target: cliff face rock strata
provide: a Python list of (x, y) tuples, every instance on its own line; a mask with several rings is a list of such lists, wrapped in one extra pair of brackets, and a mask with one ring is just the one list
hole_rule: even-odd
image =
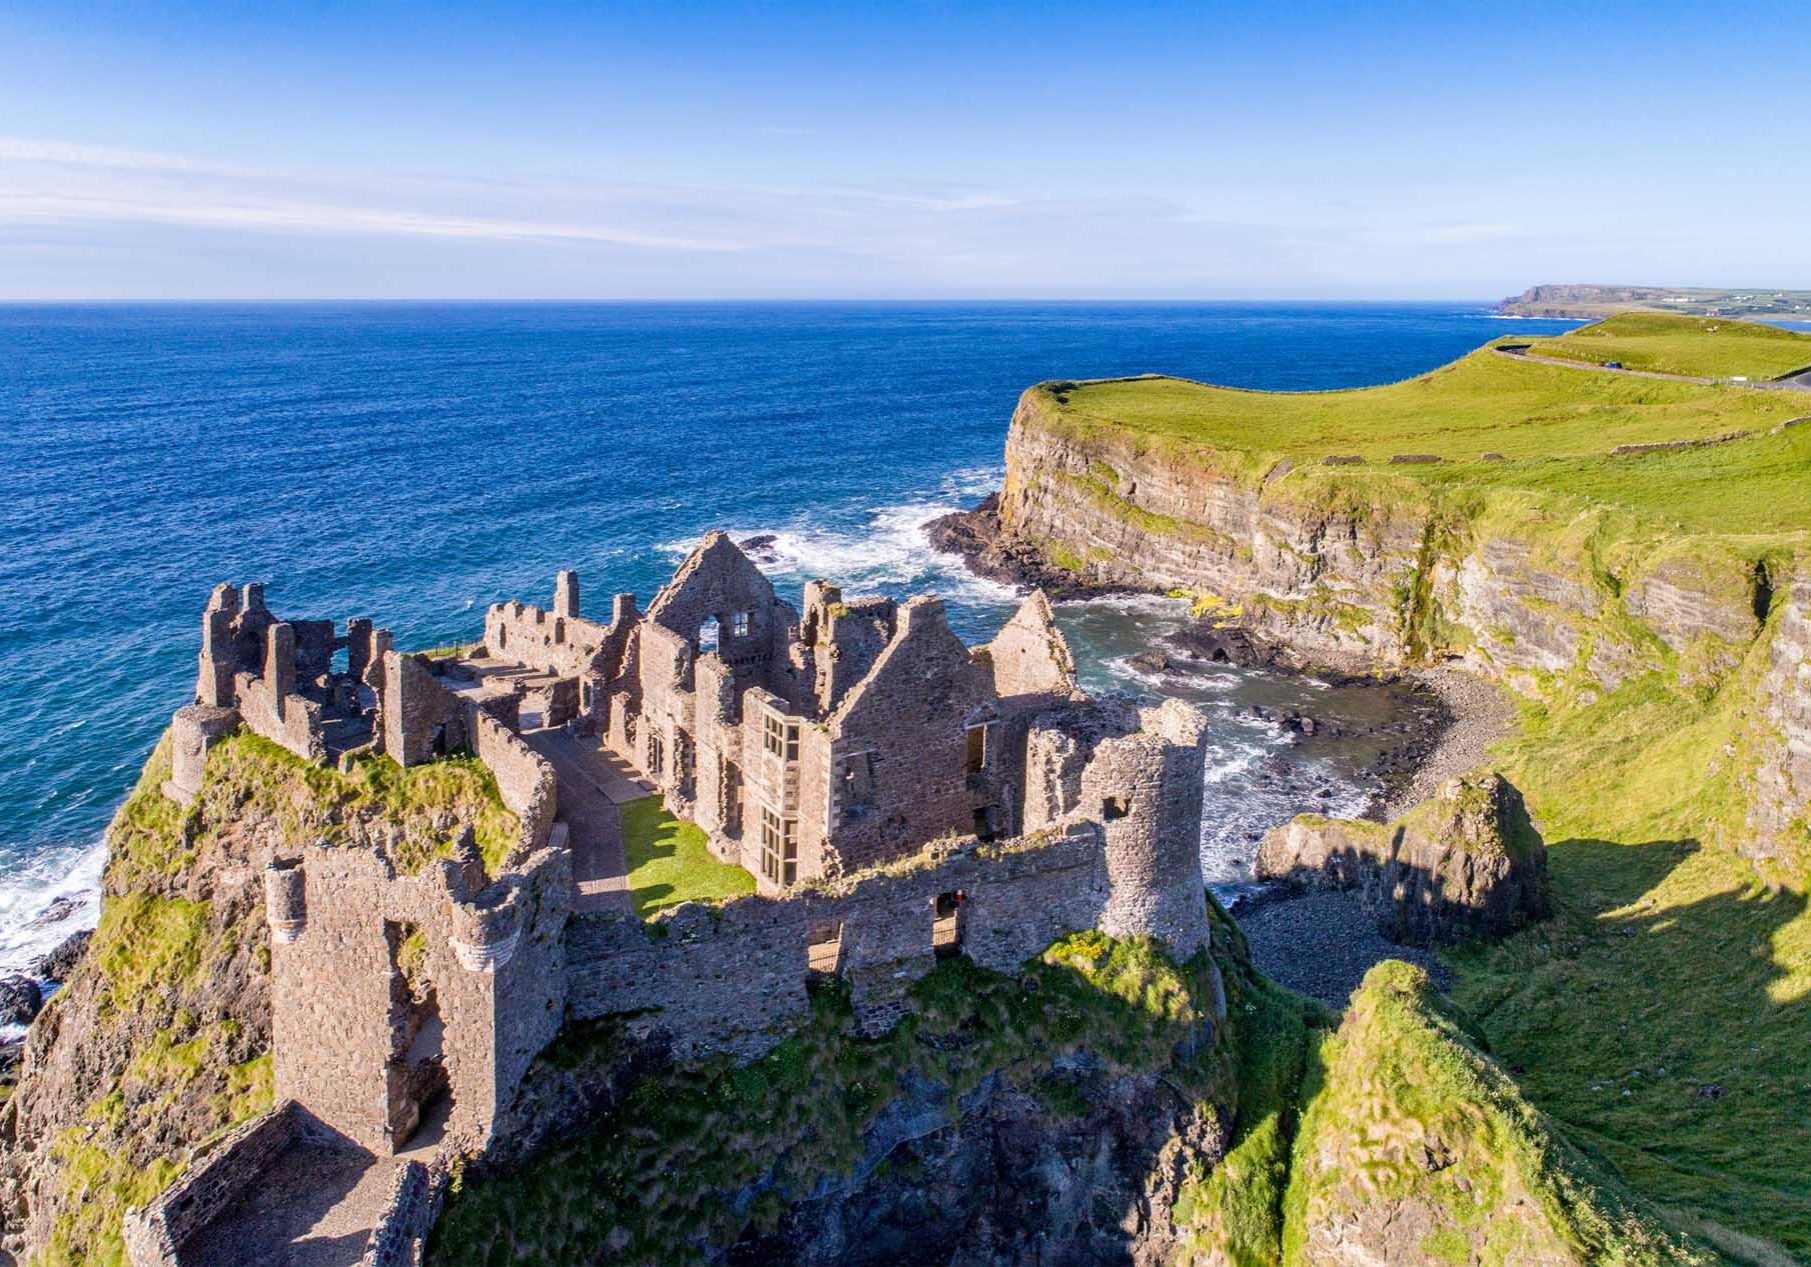
[(1801, 567), (1792, 579), (1769, 652), (1761, 687), (1764, 760), (1756, 774), (1751, 820), (1759, 851), (1788, 871), (1803, 872), (1811, 862), (1811, 716), (1811, 567)]
[(1784, 743), (1754, 784), (1752, 816), (1763, 842), (1750, 852), (1775, 879), (1801, 884), (1806, 857), (1802, 821), (1811, 800), (1798, 718), (1811, 704), (1811, 687), (1803, 678), (1802, 606), (1778, 612), (1791, 546), (1690, 535), (1599, 505), (1506, 489), (1470, 490), (1461, 483), (1433, 483), (1374, 466), (1299, 465), (1275, 455), (1223, 452), (1063, 413), (1058, 392), (1034, 387), (1021, 398), (1008, 434), (1006, 480), (988, 538), (985, 508), (965, 528), (987, 566), (1009, 574), (1018, 560), (1034, 559), (1033, 575), (1064, 572), (1071, 591), (1123, 589), (1208, 595), (1237, 610), (1237, 623), (1261, 641), (1286, 644), (1296, 658), (1341, 668), (1452, 664), (1546, 703), (1589, 700), (1654, 672), (1678, 692), (1700, 700), (1730, 685), (1752, 691), (1745, 667), (1755, 649), (1769, 657), (1763, 712)]
[(1419, 945), (1448, 944), (1471, 937), (1500, 937), (1548, 913), (1546, 852), (1518, 791), (1495, 772), (1451, 780), (1434, 796), (1391, 825), (1302, 815), (1267, 834), (1256, 857), (1257, 876), (1312, 888), (1357, 889), (1383, 935), (1396, 942)]

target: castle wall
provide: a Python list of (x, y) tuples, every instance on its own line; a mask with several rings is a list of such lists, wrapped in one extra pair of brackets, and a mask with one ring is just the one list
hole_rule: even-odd
[(281, 691), (283, 683), (241, 672), (235, 679), (234, 695), (240, 717), (248, 729), (308, 761), (323, 761), (327, 755), (321, 724), (320, 705), (299, 695)]
[(1182, 959), (1209, 944), (1200, 855), (1205, 720), (1197, 709), (1175, 699), (1142, 712), (1143, 732), (1102, 740), (1081, 776), (1081, 812), (1101, 819), (1105, 832), (1105, 861), (1112, 895), (1100, 921), (1101, 931), (1118, 938), (1144, 934), (1160, 938)]
[(503, 805), (517, 815), (520, 824), (517, 850), (526, 855), (547, 845), (557, 807), (557, 780), (552, 766), (511, 731), (472, 701), (466, 701), (465, 727), (474, 753), (495, 776)]
[(197, 1151), (183, 1172), (145, 1206), (126, 1211), (121, 1229), (128, 1260), (135, 1267), (177, 1267), (182, 1243), (216, 1219), (225, 1208), (260, 1179), (273, 1159), (295, 1140), (298, 1134), (296, 1105), (280, 1100), (276, 1107), (244, 1123)]
[(465, 710), (461, 700), (434, 676), (421, 657), (386, 650), (381, 659), (384, 687), (380, 694), (383, 751), (405, 769), (468, 746)]
[(729, 1051), (746, 1058), (768, 1050), (807, 1015), (808, 948), (840, 925), (840, 969), (850, 977), (858, 1010), (878, 1027), (890, 1020), (904, 987), (934, 967), (933, 928), (937, 896), (961, 892), (962, 951), (987, 968), (1012, 972), (1067, 932), (1094, 926), (1109, 897), (1100, 832), (1080, 823), (1065, 833), (998, 852), (966, 841), (899, 873), (874, 873), (839, 883), (806, 886), (781, 899), (753, 895), (715, 907), (684, 905), (655, 933), (640, 921), (614, 914), (576, 916), (567, 933), (569, 1005), (576, 1019), (649, 1009), (652, 1016), (636, 1023), (667, 1031), (681, 1054)]
[(172, 764), (172, 775), (162, 788), (165, 795), (185, 807), (192, 805), (202, 786), (207, 752), (212, 746), (232, 733), (239, 723), (239, 714), (231, 707), (214, 707), (196, 704), (177, 710), (173, 716), (170, 729)]

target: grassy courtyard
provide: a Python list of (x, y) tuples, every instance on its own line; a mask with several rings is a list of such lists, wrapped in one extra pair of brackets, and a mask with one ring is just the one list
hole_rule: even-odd
[(692, 823), (670, 816), (660, 795), (652, 795), (624, 805), (621, 812), (632, 902), (637, 915), (647, 920), (660, 911), (687, 901), (714, 901), (754, 892), (755, 879), (741, 867), (719, 862), (709, 853), (704, 832)]

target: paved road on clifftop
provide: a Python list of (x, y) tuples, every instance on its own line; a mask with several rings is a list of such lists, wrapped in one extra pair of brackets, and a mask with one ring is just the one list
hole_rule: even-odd
[(597, 747), (594, 740), (573, 736), (561, 727), (523, 732), (524, 740), (553, 765), (557, 777), (558, 820), (567, 824), (573, 857), (576, 911), (580, 913), (611, 910), (632, 914), (619, 806), (647, 795), (650, 790), (623, 761)]
[[(1492, 348), (1498, 355), (1562, 368), (1617, 375), (1710, 385), (1734, 382), (1730, 379), (1616, 367), (1535, 354), (1525, 348), (1500, 346)], [(1773, 380), (1745, 380), (1734, 385), (1761, 389), (1811, 391), (1811, 369)]]

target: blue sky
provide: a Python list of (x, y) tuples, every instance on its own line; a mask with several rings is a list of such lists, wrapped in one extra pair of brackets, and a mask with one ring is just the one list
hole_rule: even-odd
[(0, 4), (0, 299), (169, 298), (708, 298), (713, 297), (1488, 298), (1546, 280), (1811, 287), (1811, 164), (1803, 159), (1811, 92), (1811, 4), (1389, 4), (1363, 5), (666, 4), (573, 6)]

